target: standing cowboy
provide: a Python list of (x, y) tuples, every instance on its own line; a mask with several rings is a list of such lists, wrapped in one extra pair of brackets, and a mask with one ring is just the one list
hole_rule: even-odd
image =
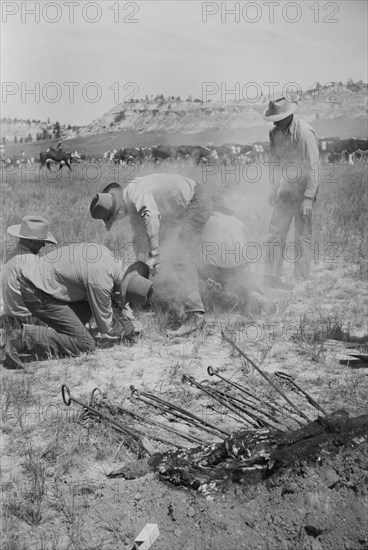
[(25, 348), (29, 351), (41, 348), (51, 350), (57, 355), (74, 355), (95, 350), (95, 341), (84, 325), (94, 316), (99, 332), (112, 336), (126, 336), (126, 322), (115, 313), (113, 304), (120, 302), (121, 306), (128, 302), (145, 304), (152, 292), (152, 282), (148, 281), (149, 267), (142, 262), (138, 262), (127, 269), (120, 260), (118, 261), (106, 247), (93, 243), (80, 243), (57, 248), (51, 257), (43, 256), (39, 262), (25, 266), (20, 276), (20, 289), (24, 303), (31, 313), (47, 326), (40, 326), (25, 324), (16, 328), (7, 343), (9, 360), (13, 368), (23, 368), (19, 355)]
[[(319, 182), (319, 154), (317, 137), (312, 127), (305, 121), (293, 115), (299, 104), (295, 101), (290, 101), (283, 97), (270, 102), (264, 114), (264, 119), (274, 123), (274, 127), (270, 132), (270, 140), (271, 156), (276, 166), (276, 177), (272, 184), (272, 189), (269, 201), (273, 207), (273, 211), (268, 231), (265, 270), (265, 286), (275, 288), (291, 288), (281, 281), (282, 268), (284, 259), (288, 259), (294, 263), (294, 277), (298, 280), (305, 280), (309, 278), (312, 258), (311, 246), (312, 242), (312, 211), (316, 198)], [(288, 231), (293, 220), (295, 227), (295, 240), (292, 253), (286, 253), (286, 240)]]
[(205, 185), (178, 174), (158, 173), (136, 178), (123, 190), (118, 183), (111, 183), (93, 198), (90, 207), (91, 216), (96, 219), (102, 219), (108, 231), (116, 219), (129, 216), (133, 230), (135, 245), (142, 236), (148, 241), (149, 253), (148, 264), (153, 273), (159, 264), (161, 239), (173, 228), (179, 226), (180, 228), (172, 262), (176, 280), (177, 293), (185, 307), (186, 321), (177, 331), (170, 331), (169, 336), (183, 336), (203, 327), (205, 323), (203, 302), (200, 295), (196, 259), (199, 252), (201, 231), (212, 213), (212, 202)]

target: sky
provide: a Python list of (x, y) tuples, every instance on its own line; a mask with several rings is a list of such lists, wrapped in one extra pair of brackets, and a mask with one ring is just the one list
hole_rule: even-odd
[(98, 2), (80, 1), (1, 1), (1, 116), (58, 121), (65, 124), (86, 125), (124, 100), (160, 94), (222, 101), (230, 99), (252, 101), (259, 93), (273, 90), (275, 96), (280, 96), (288, 83), (295, 82), (295, 89), (308, 89), (316, 82), (346, 81), (350, 78), (367, 82), (367, 2), (363, 0), (308, 1), (220, 1), (180, 0), (160, 1), (156, 0), (136, 1), (102, 0)]

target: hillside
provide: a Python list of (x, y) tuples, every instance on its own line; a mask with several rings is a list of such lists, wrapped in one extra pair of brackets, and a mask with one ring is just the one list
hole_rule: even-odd
[(0, 122), (1, 128), (1, 141), (3, 144), (12, 143), (27, 143), (41, 141), (48, 139), (66, 139), (75, 137), (79, 132), (79, 128), (76, 126), (58, 124), (58, 122), (51, 122), (49, 118), (47, 121), (31, 119), (24, 120), (22, 119), (2, 118)]
[[(159, 98), (148, 100), (137, 100), (118, 104), (105, 114), (80, 130), (81, 135), (94, 134), (120, 130), (140, 133), (164, 131), (170, 133), (195, 134), (213, 130), (235, 130), (256, 127), (269, 126), (261, 117), (268, 103), (268, 99), (264, 96), (256, 105), (244, 100), (240, 101), (181, 101), (174, 99)], [(344, 87), (338, 92), (325, 90), (318, 95), (310, 93), (304, 94), (300, 102), (299, 115), (309, 121), (329, 120), (342, 117), (357, 118), (363, 118), (367, 116), (367, 95), (365, 89), (355, 92)]]
[[(1, 119), (1, 138), (6, 147), (7, 155), (18, 155), (22, 149), (29, 156), (38, 156), (39, 152), (51, 145), (55, 146), (59, 140), (68, 141), (68, 150), (76, 149), (90, 155), (98, 156), (108, 149), (133, 146), (151, 146), (159, 144), (179, 145), (183, 144), (202, 145), (209, 143), (217, 145), (232, 142), (244, 144), (267, 140), (270, 124), (264, 121), (262, 115), (269, 101), (265, 97), (258, 104), (251, 104), (244, 101), (187, 101), (159, 96), (154, 99), (136, 100), (116, 105), (104, 115), (84, 127), (59, 125), (58, 123), (5, 118)], [(300, 116), (311, 122), (319, 137), (338, 136), (342, 138), (359, 137), (366, 137), (368, 132), (367, 85), (363, 85), (357, 90), (343, 86), (338, 94), (332, 97), (329, 89), (321, 90), (318, 102), (316, 94), (309, 92), (303, 95), (298, 112)], [(337, 98), (338, 102), (330, 101)]]

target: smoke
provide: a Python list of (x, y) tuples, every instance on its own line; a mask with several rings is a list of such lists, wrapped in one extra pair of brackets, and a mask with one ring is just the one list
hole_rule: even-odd
[[(196, 166), (188, 161), (176, 165), (163, 163), (155, 168), (143, 166), (135, 176), (161, 172), (178, 173), (208, 185), (212, 195), (221, 195), (225, 207), (233, 210), (235, 218), (243, 223), (243, 231), (240, 238), (234, 237), (238, 245), (237, 249), (228, 237), (223, 238), (218, 234), (206, 236), (206, 243), (212, 243), (212, 247), (207, 247), (207, 252), (216, 249), (223, 254), (225, 260), (222, 265), (212, 277), (206, 271), (208, 263), (213, 263), (210, 257), (203, 259), (203, 242), (198, 243), (198, 256), (196, 260), (201, 280), (201, 294), (206, 307), (218, 304), (220, 309), (228, 309), (234, 306), (234, 301), (244, 305), (249, 302), (249, 296), (255, 292), (261, 293), (258, 282), (263, 276), (264, 251), (263, 244), (267, 239), (267, 230), (272, 208), (268, 204), (268, 198), (271, 188), (268, 168), (259, 163), (256, 167), (230, 166), (224, 167), (219, 164)], [(166, 311), (173, 311), (179, 316), (183, 315), (185, 295), (196, 289), (178, 283), (178, 274), (175, 269), (174, 259), (186, 252), (179, 249), (178, 238), (179, 227), (162, 228), (160, 239), (160, 263), (157, 273), (153, 279), (154, 287), (152, 302)], [(116, 222), (110, 236), (128, 251), (132, 252), (130, 225), (125, 222)], [(139, 249), (134, 251), (134, 258), (131, 254), (127, 256), (130, 262), (136, 259), (147, 260), (148, 256), (147, 240), (142, 236)], [(207, 286), (207, 278), (217, 281), (221, 284), (221, 291), (215, 291)], [(229, 251), (235, 248), (235, 262)], [(166, 138), (163, 144), (169, 145)], [(241, 300), (234, 300), (239, 295)]]

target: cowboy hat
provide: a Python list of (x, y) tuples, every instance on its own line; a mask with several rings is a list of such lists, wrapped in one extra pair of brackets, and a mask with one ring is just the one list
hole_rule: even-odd
[(148, 280), (150, 272), (148, 265), (141, 261), (137, 261), (129, 266), (125, 272), (121, 287), (121, 295), (124, 299), (125, 302), (127, 302), (139, 305), (145, 305), (153, 292), (153, 282)]
[(279, 98), (274, 101), (270, 101), (268, 107), (265, 111), (263, 115), (264, 120), (271, 122), (277, 122), (282, 120), (286, 118), (295, 112), (298, 107), (298, 102), (293, 100), (289, 100), (284, 97)]
[(104, 221), (107, 231), (111, 228), (115, 216), (121, 207), (122, 201), (122, 187), (117, 183), (114, 182), (107, 185), (101, 192), (96, 194), (92, 200), (90, 206), (90, 213), (93, 219), (100, 219)]
[(11, 235), (20, 238), (29, 240), (46, 242), (54, 244), (58, 244), (55, 238), (48, 230), (49, 226), (49, 222), (42, 217), (38, 216), (24, 216), (22, 219), (20, 224), (13, 225), (7, 228), (7, 232)]

